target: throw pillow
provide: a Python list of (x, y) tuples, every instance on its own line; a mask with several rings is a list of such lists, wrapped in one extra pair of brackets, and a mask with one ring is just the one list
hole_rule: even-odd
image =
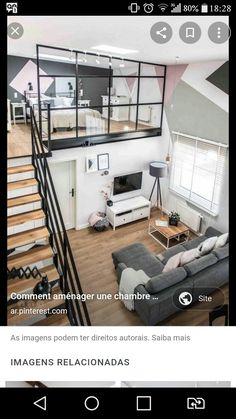
[(207, 239), (198, 246), (198, 251), (199, 249), (200, 256), (203, 256), (211, 252), (213, 249), (216, 243), (218, 237), (216, 236), (215, 236)]
[(186, 251), (180, 252), (170, 258), (169, 259), (164, 267), (164, 268), (162, 272), (168, 272), (180, 266), (183, 266), (188, 263), (194, 260), (200, 256), (200, 254), (198, 248), (194, 248)]
[(222, 247), (227, 243), (229, 235), (229, 233), (225, 233), (223, 234), (218, 237), (216, 242), (214, 248), (215, 249)]
[(171, 271), (179, 266), (180, 266), (181, 258), (184, 252), (180, 252), (173, 256), (169, 258), (169, 259), (163, 269), (162, 273)]

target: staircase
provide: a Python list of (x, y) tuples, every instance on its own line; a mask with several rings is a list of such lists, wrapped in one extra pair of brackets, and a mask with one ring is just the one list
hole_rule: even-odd
[(7, 242), (8, 256), (8, 269), (32, 268), (36, 267), (41, 274), (47, 276), (52, 290), (50, 294), (38, 296), (32, 292), (40, 279), (30, 275), (23, 275), (8, 279), (8, 325), (60, 326), (77, 325), (91, 325), (85, 302), (64, 298), (69, 294), (82, 295), (82, 289), (57, 199), (49, 168), (47, 162), (47, 157), (33, 114), (31, 121), (32, 129), (32, 158), (18, 159), (10, 160), (8, 170), (8, 198), (7, 202), (8, 210), (8, 238)]

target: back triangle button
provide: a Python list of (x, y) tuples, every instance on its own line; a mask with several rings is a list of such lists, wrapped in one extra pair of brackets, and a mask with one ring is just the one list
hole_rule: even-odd
[(43, 410), (46, 411), (47, 407), (46, 404), (47, 406), (46, 400), (46, 396), (44, 396), (33, 403), (34, 405)]

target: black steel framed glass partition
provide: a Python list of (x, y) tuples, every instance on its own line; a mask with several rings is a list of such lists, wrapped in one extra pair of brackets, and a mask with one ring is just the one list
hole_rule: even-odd
[(39, 123), (39, 128), (45, 142), (50, 143), (50, 149), (56, 149), (134, 139), (161, 135), (166, 77), (166, 66), (152, 63), (143, 62), (100, 54), (43, 45), (37, 45), (36, 49), (37, 57), (37, 99), (33, 100), (34, 92), (28, 92), (28, 99), (31, 105), (37, 100), (37, 119)]

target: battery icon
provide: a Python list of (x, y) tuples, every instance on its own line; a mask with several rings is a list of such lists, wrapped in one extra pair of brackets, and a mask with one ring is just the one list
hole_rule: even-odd
[(208, 5), (205, 3), (201, 5), (201, 13), (208, 13)]

